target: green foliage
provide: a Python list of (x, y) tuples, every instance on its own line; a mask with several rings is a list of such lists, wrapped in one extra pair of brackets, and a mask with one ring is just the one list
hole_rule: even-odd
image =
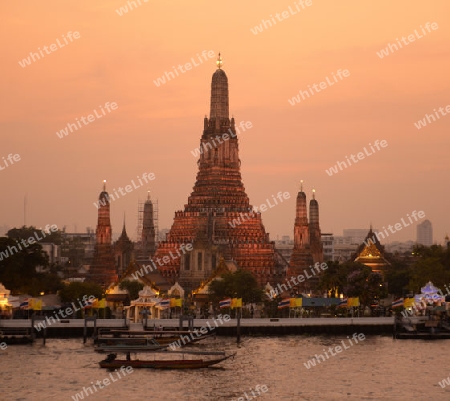
[[(48, 267), (48, 257), (46, 253), (42, 251), (42, 247), (39, 243), (29, 244), (26, 248), (23, 244), (19, 246), (15, 240), (5, 237), (0, 237), (0, 280), (6, 288), (10, 289), (13, 294), (22, 293), (30, 293), (30, 296), (38, 290), (35, 289), (36, 281), (40, 279), (40, 274), (36, 272), (37, 266)], [(43, 288), (38, 292), (47, 290)]]
[(64, 286), (60, 291), (59, 294), (62, 302), (75, 302), (77, 299), (82, 300), (85, 295), (88, 299), (91, 295), (99, 299), (103, 298), (104, 294), (103, 289), (98, 284), (86, 282), (74, 282)]
[(394, 260), (386, 269), (385, 275), (385, 279), (388, 283), (388, 287), (389, 293), (394, 295), (396, 298), (404, 296), (408, 291), (408, 285), (411, 277), (412, 271), (411, 267), (405, 261)]
[(342, 293), (349, 297), (359, 297), (362, 305), (369, 305), (374, 298), (384, 297), (386, 294), (382, 276), (377, 273), (372, 273), (371, 268), (360, 263), (354, 262), (347, 262), (340, 264), (336, 262), (328, 262), (328, 268), (323, 273), (321, 277), (319, 287), (324, 291), (328, 292), (329, 296), (333, 297)]
[(221, 279), (216, 279), (209, 284), (210, 297), (213, 302), (217, 302), (224, 298), (232, 297), (242, 298), (244, 303), (253, 302), (261, 302), (263, 295), (263, 291), (259, 288), (255, 278), (252, 273), (244, 270), (237, 270), (236, 272), (224, 274)]
[(122, 290), (127, 290), (130, 296), (130, 299), (133, 300), (139, 298), (139, 291), (141, 291), (144, 287), (144, 286), (141, 282), (134, 280), (128, 280), (128, 279), (123, 281), (119, 284), (119, 288)]
[[(20, 228), (13, 228), (7, 232), (7, 237), (18, 241), (23, 240), (27, 240), (31, 238), (38, 242), (61, 244), (61, 231), (54, 231), (56, 232), (51, 231), (42, 233), (42, 230), (37, 228), (33, 226), (23, 226)], [(35, 233), (38, 235), (39, 240), (36, 238)]]

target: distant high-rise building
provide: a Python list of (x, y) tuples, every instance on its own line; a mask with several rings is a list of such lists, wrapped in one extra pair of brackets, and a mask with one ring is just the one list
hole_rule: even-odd
[(98, 220), (96, 232), (96, 239), (93, 262), (90, 267), (88, 278), (89, 280), (97, 283), (106, 288), (111, 284), (117, 281), (118, 279), (117, 271), (112, 246), (112, 230), (110, 220), (110, 202), (109, 195), (106, 191), (106, 184), (104, 184), (103, 191), (99, 194)]
[(321, 238), (323, 246), (323, 257), (325, 262), (327, 261), (331, 261), (333, 260), (334, 248), (334, 237), (332, 233), (321, 233)]
[(417, 243), (426, 246), (431, 246), (433, 243), (433, 233), (432, 224), (428, 219), (417, 225)]

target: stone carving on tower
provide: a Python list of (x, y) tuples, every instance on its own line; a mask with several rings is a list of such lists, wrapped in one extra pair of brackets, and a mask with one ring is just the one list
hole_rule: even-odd
[(106, 191), (106, 185), (104, 180), (103, 191), (99, 194), (98, 213), (98, 222), (96, 230), (96, 240), (93, 261), (89, 269), (88, 279), (99, 284), (105, 288), (109, 287), (113, 283), (117, 281), (118, 277), (112, 247), (112, 232), (110, 220), (110, 202), (109, 195)]
[[(286, 266), (281, 266), (275, 253), (274, 243), (270, 241), (263, 224), (260, 213), (253, 212), (241, 178), (238, 139), (239, 130), (236, 126), (234, 118), (229, 119), (228, 77), (222, 68), (222, 60), (219, 53), (218, 66), (212, 77), (211, 90), (210, 116), (204, 118), (203, 133), (200, 140), (201, 153), (197, 163), (198, 171), (194, 187), (182, 211), (176, 211), (173, 224), (165, 240), (160, 242), (154, 260), (167, 260), (157, 268), (172, 283), (178, 282), (187, 290), (194, 290), (211, 275), (221, 258), (253, 273), (262, 288), (267, 282), (276, 283), (284, 279), (283, 274)], [(181, 245), (191, 243), (194, 249), (186, 254), (179, 252)]]

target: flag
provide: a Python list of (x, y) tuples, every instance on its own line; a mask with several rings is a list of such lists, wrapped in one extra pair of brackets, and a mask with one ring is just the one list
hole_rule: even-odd
[(87, 301), (86, 302), (84, 308), (85, 309), (93, 307), (95, 300), (93, 301), (89, 300)]
[(102, 299), (98, 301), (98, 308), (106, 308), (106, 298), (102, 298)]
[(344, 298), (340, 300), (337, 306), (338, 307), (347, 307), (347, 302), (348, 302), (347, 298)]
[(20, 306), (20, 309), (28, 309), (29, 307), (29, 302), (27, 298), (26, 300), (22, 301), (19, 306)]
[(37, 300), (37, 299), (33, 301), (33, 309), (36, 310), (42, 310), (42, 301), (41, 299)]
[(170, 299), (162, 299), (159, 304), (160, 307), (170, 307), (171, 305)]
[(222, 308), (226, 308), (231, 306), (231, 300), (232, 302), (231, 298), (227, 298), (219, 302), (219, 307)]
[(181, 298), (177, 299), (178, 298), (171, 298), (170, 301), (170, 307), (175, 307), (179, 306), (180, 307), (182, 306), (182, 302)]
[(233, 298), (231, 301), (231, 308), (235, 308), (242, 307), (242, 298)]
[(290, 307), (292, 308), (297, 307), (301, 307), (302, 305), (302, 298), (290, 298)]
[(288, 307), (290, 307), (290, 298), (286, 298), (284, 299), (278, 303), (278, 309), (282, 309)]
[(350, 307), (356, 307), (360, 306), (359, 297), (355, 297), (351, 298), (348, 298), (347, 302), (347, 306)]
[(404, 302), (404, 298), (401, 298), (397, 300), (393, 302), (392, 301), (391, 307), (393, 308), (403, 306)]
[(28, 301), (28, 309), (33, 310), (35, 305), (35, 302), (38, 301), (33, 298), (29, 298)]
[(403, 306), (406, 308), (410, 307), (414, 307), (416, 306), (415, 299), (413, 298), (408, 298), (404, 299), (404, 303)]

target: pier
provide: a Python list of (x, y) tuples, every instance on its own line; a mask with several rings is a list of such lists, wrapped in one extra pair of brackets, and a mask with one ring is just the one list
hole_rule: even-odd
[[(394, 326), (394, 317), (359, 317), (355, 318), (294, 318), (240, 319), (240, 335), (247, 336), (310, 335), (348, 335), (357, 332), (367, 335), (392, 335)], [(149, 319), (145, 330), (142, 323), (131, 325), (123, 319), (98, 319), (94, 322), (88, 322), (83, 319), (68, 319), (58, 321), (38, 330), (36, 326), (45, 322), (41, 321), (12, 319), (14, 320), (0, 320), (0, 340), (10, 344), (24, 342), (31, 342), (37, 338), (81, 338), (94, 337), (99, 329), (135, 329), (139, 326), (143, 332), (152, 333), (153, 329), (161, 326), (166, 330), (180, 330), (180, 319)], [(222, 336), (237, 336), (237, 319), (226, 320), (210, 319), (190, 319), (189, 330), (205, 328), (210, 332)]]

